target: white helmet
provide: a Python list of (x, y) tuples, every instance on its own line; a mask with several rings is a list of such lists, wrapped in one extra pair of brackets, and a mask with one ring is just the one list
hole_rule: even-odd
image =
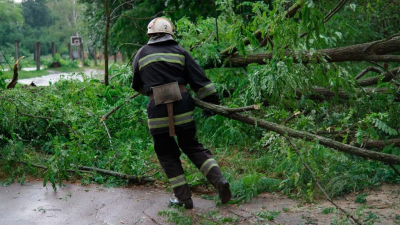
[(162, 17), (157, 17), (159, 18), (156, 18), (151, 21), (150, 22), (147, 27), (148, 29), (147, 34), (148, 36), (152, 34), (161, 33), (165, 33), (173, 35), (174, 27), (171, 21), (167, 19)]

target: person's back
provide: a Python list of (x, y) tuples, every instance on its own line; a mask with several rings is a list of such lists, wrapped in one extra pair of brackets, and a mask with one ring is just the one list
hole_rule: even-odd
[[(195, 107), (194, 102), (186, 88), (188, 83), (200, 99), (219, 105), (219, 99), (214, 86), (187, 51), (178, 45), (172, 37), (173, 31), (172, 23), (164, 18), (156, 18), (149, 23), (148, 28), (149, 42), (137, 52), (133, 64), (133, 71), (134, 75), (132, 85), (135, 90), (149, 96), (150, 100), (147, 106), (148, 124), (150, 133), (153, 137), (155, 150), (160, 163), (168, 177), (176, 198), (170, 199), (170, 204), (183, 205), (187, 208), (193, 208), (193, 203), (191, 197), (191, 192), (186, 180), (180, 159), (180, 148), (218, 191), (222, 203), (226, 204), (231, 198), (231, 193), (228, 182), (223, 177), (221, 171), (210, 150), (206, 149), (197, 141), (195, 123), (193, 116)], [(167, 93), (181, 93), (177, 96), (167, 96)], [(173, 137), (176, 133), (178, 145)], [(164, 90), (160, 94), (154, 90)]]

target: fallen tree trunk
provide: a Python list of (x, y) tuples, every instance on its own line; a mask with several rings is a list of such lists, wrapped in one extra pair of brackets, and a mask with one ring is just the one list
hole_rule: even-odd
[(222, 116), (252, 125), (254, 125), (268, 130), (273, 131), (282, 135), (313, 142), (317, 141), (320, 144), (327, 147), (335, 149), (339, 151), (359, 156), (366, 158), (393, 164), (400, 165), (400, 157), (395, 155), (388, 154), (367, 150), (357, 147), (346, 144), (341, 143), (328, 138), (302, 131), (298, 131), (287, 127), (263, 120), (261, 120), (248, 116), (243, 115), (236, 113), (229, 113), (225, 111), (226, 107), (223, 107), (216, 105), (204, 102), (194, 97), (195, 104), (200, 107), (209, 109)]
[[(325, 49), (313, 51), (298, 52), (294, 51), (287, 51), (283, 53), (284, 57), (292, 57), (296, 63), (302, 63), (319, 62), (323, 60), (330, 62), (365, 61), (390, 62), (400, 62), (400, 55), (386, 55), (392, 53), (400, 52), (400, 34), (387, 39), (361, 44), (329, 49)], [(218, 67), (222, 66), (223, 62), (226, 61), (226, 65), (232, 67), (245, 67), (249, 64), (255, 63), (261, 65), (266, 63), (273, 58), (273, 53), (259, 53), (255, 54), (251, 54), (244, 57), (238, 54), (233, 55), (228, 58), (222, 58), (220, 64), (215, 66)], [(206, 69), (214, 68), (214, 64), (208, 64), (203, 67)]]
[[(308, 98), (314, 100), (323, 100), (335, 97), (337, 97), (341, 99), (350, 99), (351, 94), (343, 90), (339, 90), (336, 94), (335, 92), (325, 88), (317, 87), (315, 89), (314, 87), (312, 91), (309, 95), (308, 93)], [(384, 94), (388, 91), (387, 90), (386, 88), (367, 88), (361, 89), (357, 88), (355, 89), (356, 93), (355, 92), (354, 96), (360, 96), (365, 93), (367, 95), (369, 95), (373, 93), (380, 93)], [(299, 99), (303, 95), (304, 94), (299, 91), (296, 92), (298, 93), (296, 93)]]

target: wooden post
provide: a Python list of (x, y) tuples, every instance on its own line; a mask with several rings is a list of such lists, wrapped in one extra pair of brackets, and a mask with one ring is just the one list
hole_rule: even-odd
[[(19, 45), (18, 40), (15, 40), (15, 60), (18, 60), (19, 58)], [(20, 68), (19, 61), (18, 63), (18, 68)]]
[(37, 70), (40, 70), (40, 55), (41, 49), (40, 49), (41, 47), (40, 42), (36, 42), (36, 47), (35, 51), (36, 55), (35, 53), (36, 57), (36, 64)]
[(84, 67), (84, 61), (85, 59), (84, 54), (83, 43), (80, 43), (80, 48), (82, 63), (82, 67)]
[(54, 42), (51, 43), (52, 51), (52, 56), (54, 60), (54, 58), (56, 53), (55, 44)]
[(97, 51), (95, 47), (93, 51), (94, 53), (94, 65), (97, 66)]
[(68, 50), (70, 59), (73, 60), (73, 57), (71, 47), (71, 43), (68, 43)]
[(117, 53), (114, 53), (114, 63), (117, 63)]
[(36, 49), (37, 45), (35, 42), (34, 45), (33, 49), (34, 49), (33, 59), (36, 63), (36, 53), (37, 55)]

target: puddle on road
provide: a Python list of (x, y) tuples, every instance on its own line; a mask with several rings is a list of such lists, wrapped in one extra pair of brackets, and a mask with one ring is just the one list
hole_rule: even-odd
[[(29, 85), (33, 82), (36, 86), (49, 86), (51, 81), (52, 84), (60, 80), (61, 79), (77, 79), (81, 81), (83, 81), (83, 76), (79, 73), (63, 73), (55, 72), (53, 73), (45, 76), (32, 78), (24, 79), (20, 79), (19, 78), (18, 83)], [(100, 74), (102, 74), (102, 71), (98, 70), (90, 69), (86, 69), (83, 73), (87, 76), (91, 77), (96, 78), (98, 79)]]

